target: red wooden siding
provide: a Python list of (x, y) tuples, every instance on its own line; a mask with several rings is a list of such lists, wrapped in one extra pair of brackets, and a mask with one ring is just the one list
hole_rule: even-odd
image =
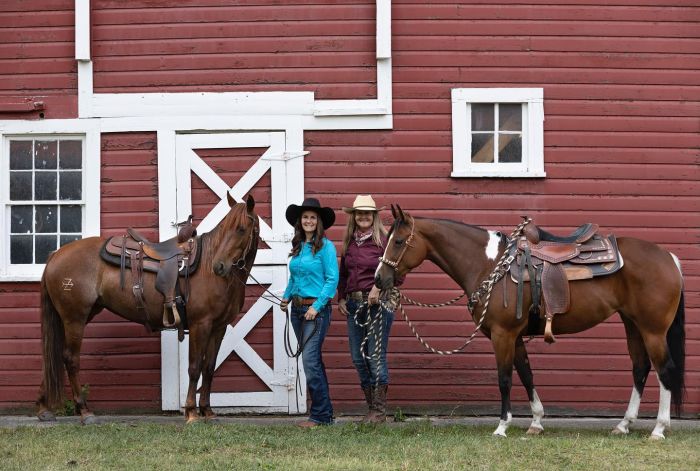
[(375, 6), (372, 0), (345, 2), (281, 2), (276, 1), (242, 2), (190, 0), (178, 3), (177, 8), (165, 2), (160, 8), (150, 1), (95, 0), (92, 4), (94, 82), (95, 92), (234, 91), (316, 91), (316, 98), (371, 98), (376, 96), (376, 76), (374, 52), (375, 34)]
[[(372, 193), (380, 205), (398, 203), (413, 214), (449, 218), (509, 233), (525, 213), (547, 228), (562, 232), (588, 221), (599, 223), (604, 231), (654, 241), (681, 257), (686, 283), (687, 378), (686, 415), (700, 414), (700, 123), (700, 11), (695, 0), (609, 0), (445, 0), (435, 4), (421, 0), (392, 1), (393, 129), (378, 131), (321, 131), (305, 133), (305, 189), (334, 209), (349, 205), (357, 193)], [(95, 0), (91, 2), (95, 92), (246, 91), (316, 91), (316, 99), (376, 97), (374, 1), (276, 1), (184, 0), (174, 5), (150, 1)], [(543, 87), (546, 179), (452, 179), (451, 89), (471, 87)], [(73, 57), (73, 2), (62, 0), (5, 1), (0, 9), (0, 98), (46, 96), (46, 117), (75, 116), (77, 79)], [(603, 325), (548, 346), (539, 337), (528, 345), (538, 391), (548, 413), (622, 415), (629, 398), (632, 382), (622, 323), (616, 315)], [(397, 312), (390, 343), (390, 405), (409, 411), (497, 412), (500, 403), (491, 344), (481, 336), (461, 354), (446, 357), (425, 353)], [(90, 326), (82, 364), (95, 409), (160, 410), (160, 337), (107, 313)], [(117, 234), (131, 224), (155, 239), (158, 225), (156, 137), (153, 133), (104, 134), (102, 148), (102, 234)], [(37, 283), (1, 283), (0, 298), (0, 410), (31, 406), (41, 378)], [(360, 409), (363, 399), (347, 348), (345, 320), (336, 310), (324, 351), (335, 409), (340, 413)], [(437, 310), (406, 308), (421, 334), (437, 348), (452, 349), (474, 330), (462, 304)], [(445, 301), (458, 293), (457, 285), (428, 263), (406, 279), (405, 294), (425, 302)], [(251, 150), (201, 150), (197, 153), (233, 183), (257, 154)], [(257, 390), (259, 385), (244, 365), (234, 360), (217, 373), (216, 389)], [(268, 317), (247, 337), (267, 362), (271, 360), (271, 323)], [(216, 199), (193, 177), (195, 216), (200, 218)], [(655, 413), (659, 390), (653, 374), (641, 403), (643, 413)], [(262, 217), (269, 216), (269, 177), (253, 190)], [(513, 397), (516, 412), (525, 412), (528, 402), (516, 376)], [(341, 211), (329, 236), (339, 245), (346, 217)]]
[[(74, 0), (42, 0), (38, 1), (6, 0), (0, 6), (0, 119), (22, 119), (42, 117), (53, 118), (74, 117), (77, 112), (77, 66), (74, 57), (74, 12), (75, 4)], [(43, 109), (34, 111), (30, 105), (35, 102), (43, 102)], [(22, 106), (29, 102), (28, 109)], [(18, 107), (25, 109), (19, 112)]]

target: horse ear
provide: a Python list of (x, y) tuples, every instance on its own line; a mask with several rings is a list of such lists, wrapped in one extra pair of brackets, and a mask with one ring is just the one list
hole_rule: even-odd
[(389, 206), (391, 207), (391, 212), (394, 219), (396, 219), (398, 218), (396, 210), (393, 203)]
[(229, 191), (226, 192), (227, 196), (227, 200), (230, 207), (233, 207), (236, 203)]
[(255, 205), (255, 201), (252, 195), (253, 194), (249, 194), (246, 201), (247, 210), (248, 214), (252, 212)]
[(397, 204), (398, 219), (405, 220), (406, 218), (404, 213), (400, 206), (400, 205)]

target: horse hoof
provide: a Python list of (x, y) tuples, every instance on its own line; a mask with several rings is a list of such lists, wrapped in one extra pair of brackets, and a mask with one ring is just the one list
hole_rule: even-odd
[(612, 435), (627, 435), (629, 432), (616, 427), (611, 432)]
[(55, 422), (56, 418), (55, 414), (50, 411), (46, 410), (41, 412), (37, 415), (37, 416), (40, 421), (45, 422)]
[(186, 419), (186, 425), (189, 425), (195, 423), (199, 421), (199, 417), (197, 416), (191, 416)]
[(543, 428), (530, 426), (527, 431), (526, 434), (529, 435), (538, 435), (542, 433), (543, 432)]
[(81, 423), (84, 425), (92, 425), (97, 424), (97, 418), (94, 414), (91, 414), (81, 417)]
[(665, 436), (662, 434), (651, 434), (648, 440), (657, 441), (665, 440)]
[(499, 438), (507, 438), (507, 436), (505, 432), (499, 431), (498, 430), (492, 433), (493, 436)]

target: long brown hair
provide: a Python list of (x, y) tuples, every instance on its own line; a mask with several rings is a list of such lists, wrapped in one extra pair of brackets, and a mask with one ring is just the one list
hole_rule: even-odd
[[(373, 211), (372, 239), (378, 247), (383, 248), (382, 238), (387, 236), (387, 232), (380, 219), (378, 211)], [(349, 217), (343, 242), (341, 255), (344, 256), (350, 243), (354, 237), (354, 233), (357, 229), (357, 225), (355, 221), (355, 212), (351, 212)]]
[[(301, 214), (294, 226), (295, 232), (292, 241), (292, 249), (289, 255), (291, 257), (297, 256), (301, 251), (302, 245), (306, 240), (306, 236), (301, 224)], [(325, 236), (325, 230), (320, 215), (318, 215), (316, 229), (315, 233), (312, 237), (312, 254), (316, 254), (323, 246), (323, 240)]]

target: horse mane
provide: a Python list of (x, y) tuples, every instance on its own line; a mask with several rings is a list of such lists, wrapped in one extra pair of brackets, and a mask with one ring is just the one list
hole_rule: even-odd
[[(479, 226), (463, 223), (461, 222), (443, 218), (433, 218), (414, 216), (404, 213), (407, 216), (416, 220), (428, 220), (447, 224), (457, 226), (461, 228), (468, 228), (475, 229), (481, 231), (487, 231), (487, 230)], [(399, 219), (395, 219), (390, 228), (388, 235), (389, 238), (393, 231), (397, 228), (399, 224), (406, 223), (406, 221)]]

